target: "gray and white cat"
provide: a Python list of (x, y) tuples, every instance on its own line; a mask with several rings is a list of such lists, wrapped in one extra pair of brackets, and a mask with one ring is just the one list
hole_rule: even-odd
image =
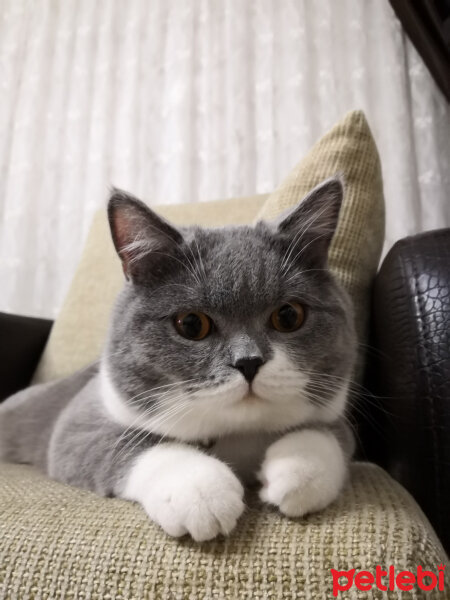
[(0, 408), (0, 455), (4, 460), (35, 464), (55, 479), (108, 496), (116, 496), (141, 503), (150, 517), (172, 536), (188, 534), (199, 541), (230, 533), (244, 510), (243, 483), (260, 479), (260, 498), (293, 518), (323, 508), (336, 499), (344, 483), (354, 443), (344, 419), (349, 381), (355, 358), (356, 341), (350, 299), (327, 269), (328, 248), (336, 228), (343, 192), (340, 180), (333, 177), (314, 189), (298, 206), (275, 222), (217, 229), (176, 228), (152, 212), (144, 203), (120, 191), (113, 191), (108, 210), (113, 240), (127, 280), (117, 299), (103, 356), (96, 364), (64, 380), (33, 386), (9, 398)]

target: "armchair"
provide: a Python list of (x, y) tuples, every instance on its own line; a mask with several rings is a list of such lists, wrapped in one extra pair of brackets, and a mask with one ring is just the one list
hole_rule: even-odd
[[(349, 572), (394, 565), (396, 571), (421, 567), (435, 572), (450, 545), (450, 415), (450, 229), (420, 234), (397, 242), (384, 261), (374, 284), (370, 348), (367, 353), (367, 375), (359, 406), (365, 405), (362, 418), (359, 410), (352, 415), (360, 439), (358, 458), (379, 464), (355, 463), (348, 486), (337, 503), (324, 512), (298, 520), (289, 520), (260, 505), (251, 493), (247, 499), (249, 509), (231, 538), (198, 545), (189, 540), (170, 540), (147, 519), (141, 508), (120, 500), (98, 498), (92, 494), (50, 481), (33, 469), (22, 465), (0, 465), (0, 599), (37, 597), (148, 598), (317, 598), (337, 596), (346, 587), (338, 587), (332, 569)], [(0, 314), (0, 399), (27, 385), (38, 361), (52, 322)], [(411, 493), (437, 531), (440, 543), (421, 510), (404, 488)]]

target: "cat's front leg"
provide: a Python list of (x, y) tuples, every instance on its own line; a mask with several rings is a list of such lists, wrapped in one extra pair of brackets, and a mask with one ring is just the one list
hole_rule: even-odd
[(192, 447), (176, 443), (164, 443), (145, 451), (136, 458), (117, 493), (123, 498), (136, 501), (142, 504), (150, 518), (157, 523), (171, 536), (177, 537), (188, 533), (197, 541), (209, 540), (220, 534), (228, 535), (233, 529), (244, 508), (243, 497), (244, 491), (240, 482), (228, 466), (222, 462)]
[(291, 517), (297, 517), (323, 509), (336, 499), (342, 488), (347, 474), (347, 459), (341, 445), (331, 430), (323, 429), (304, 429), (286, 435), (274, 443), (268, 448), (258, 476), (263, 485), (259, 495), (263, 501), (278, 506), (283, 513)]

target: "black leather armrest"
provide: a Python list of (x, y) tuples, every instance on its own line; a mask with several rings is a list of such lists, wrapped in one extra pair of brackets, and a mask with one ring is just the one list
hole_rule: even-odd
[(403, 239), (394, 246), (387, 256), (376, 279), (373, 305), (374, 342), (378, 351), (376, 366), (377, 392), (382, 399), (384, 424), (383, 433), (378, 439), (385, 447), (384, 459), (387, 470), (412, 493), (432, 523), (448, 551), (450, 547), (450, 239), (450, 229), (434, 231)]
[(53, 322), (49, 320), (8, 314), (0, 312), (0, 401), (28, 385), (35, 370), (50, 332)]

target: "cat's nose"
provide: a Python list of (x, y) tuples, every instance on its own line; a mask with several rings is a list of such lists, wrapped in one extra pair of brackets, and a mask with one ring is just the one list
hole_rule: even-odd
[(239, 370), (244, 376), (247, 381), (251, 383), (256, 375), (259, 369), (265, 362), (259, 357), (247, 357), (237, 360), (233, 365), (233, 367)]

